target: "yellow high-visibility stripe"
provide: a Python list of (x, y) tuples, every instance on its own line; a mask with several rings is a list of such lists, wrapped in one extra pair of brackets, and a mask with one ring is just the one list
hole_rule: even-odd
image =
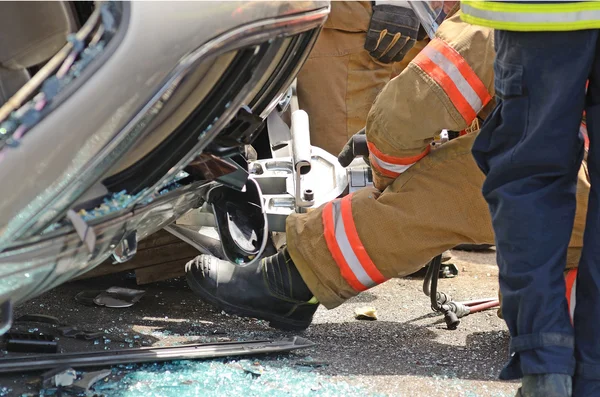
[(600, 28), (600, 2), (587, 2), (566, 4), (562, 3), (552, 4), (520, 4), (489, 1), (467, 1), (461, 2), (461, 19), (468, 23), (504, 30), (519, 31), (568, 31)]
[(591, 1), (571, 3), (563, 3), (559, 2), (551, 3), (522, 3), (490, 1), (483, 1), (463, 0), (460, 5), (465, 4), (477, 9), (502, 12), (527, 13), (564, 13), (581, 11), (600, 10), (600, 1)]

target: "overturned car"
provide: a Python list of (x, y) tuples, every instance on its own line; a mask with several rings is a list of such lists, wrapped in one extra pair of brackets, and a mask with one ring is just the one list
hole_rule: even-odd
[[(199, 230), (173, 224), (191, 209), (210, 214), (212, 224), (218, 232), (223, 255), (233, 262), (245, 264), (259, 258), (271, 232), (281, 231), (286, 215), (325, 203), (341, 194), (347, 186), (346, 172), (329, 153), (310, 146), (308, 116), (298, 108), (294, 90), (294, 79), (310, 51), (330, 10), (327, 1), (209, 2), (8, 2), (0, 3), (3, 34), (0, 39), (0, 179), (4, 188), (0, 208), (0, 332), (10, 328), (12, 306), (86, 273), (109, 258), (119, 264), (134, 257), (138, 241), (164, 228), (202, 251), (207, 251)], [(267, 135), (274, 158), (256, 160), (250, 146), (260, 134)]]

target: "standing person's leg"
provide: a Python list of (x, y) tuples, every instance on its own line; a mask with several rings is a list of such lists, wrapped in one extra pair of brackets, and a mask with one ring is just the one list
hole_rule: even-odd
[(578, 367), (574, 381), (574, 396), (595, 396), (600, 395), (600, 340), (597, 333), (598, 321), (600, 317), (600, 240), (600, 127), (600, 47), (596, 46), (596, 57), (589, 83), (586, 107), (587, 125), (590, 142), (590, 147), (588, 155), (588, 167), (591, 186), (588, 204), (588, 211), (584, 236), (584, 243), (578, 276), (576, 294), (577, 302), (574, 321), (575, 329), (575, 355)]
[[(585, 100), (585, 84), (593, 63), (597, 31), (529, 33), (496, 31), (495, 87), (499, 103), (486, 122), (473, 148), (473, 153), (480, 167), (487, 175), (482, 190), (491, 211), (496, 240), (504, 316), (511, 334), (511, 359), (501, 374), (501, 379), (516, 379), (524, 375), (555, 374), (573, 375), (575, 369), (574, 350), (574, 334), (568, 313), (563, 272), (565, 267), (568, 244), (574, 223), (576, 180), (583, 153), (583, 142), (578, 133)], [(550, 395), (567, 395), (571, 379), (563, 376), (558, 384), (551, 385), (554, 390)], [(528, 377), (523, 381), (526, 387), (532, 379), (543, 379)]]

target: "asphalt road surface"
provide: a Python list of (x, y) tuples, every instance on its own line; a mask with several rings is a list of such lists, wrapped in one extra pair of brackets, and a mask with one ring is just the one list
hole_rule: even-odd
[[(442, 317), (434, 315), (422, 290), (422, 278), (395, 279), (368, 291), (333, 310), (319, 309), (311, 327), (301, 335), (316, 343), (315, 347), (280, 357), (257, 357), (267, 374), (309, 360), (318, 364), (301, 373), (303, 379), (318, 379), (321, 383), (301, 395), (320, 396), (340, 394), (330, 385), (344, 385), (346, 397), (359, 390), (356, 395), (413, 396), (514, 396), (518, 383), (497, 381), (497, 376), (507, 356), (509, 338), (505, 325), (494, 309), (464, 317), (456, 331), (446, 330)], [(131, 308), (117, 309), (85, 306), (75, 301), (74, 296), (82, 290), (107, 288), (113, 286), (136, 288), (135, 281), (121, 273), (99, 278), (75, 282), (60, 287), (17, 308), (16, 315), (40, 313), (56, 316), (62, 322), (87, 330), (103, 330), (105, 338), (97, 342), (77, 341), (62, 337), (59, 341), (62, 351), (111, 350), (139, 346), (160, 346), (196, 342), (279, 338), (292, 335), (272, 330), (262, 321), (226, 315), (199, 301), (181, 279), (138, 287), (147, 291), (145, 296)], [(453, 251), (453, 262), (461, 272), (457, 278), (440, 280), (439, 289), (460, 300), (497, 296), (497, 270), (495, 264), (495, 252), (475, 253)], [(37, 374), (0, 376), (0, 396), (40, 396)], [(294, 374), (286, 376), (268, 384), (252, 378), (247, 389), (228, 392), (229, 395), (300, 395), (298, 391), (285, 383), (294, 382)], [(165, 390), (135, 394), (134, 389), (140, 385), (140, 381), (113, 390), (109, 388), (97, 395), (116, 396), (150, 395), (171, 396)], [(379, 318), (375, 321), (359, 321), (354, 318), (354, 309), (363, 306), (375, 307)], [(138, 366), (119, 367), (105, 382), (117, 383), (124, 375), (140, 370)], [(177, 395), (184, 396), (193, 382), (184, 380), (180, 374)], [(46, 325), (28, 324), (26, 331), (52, 333)], [(194, 395), (203, 389), (196, 384)], [(220, 360), (219, 365), (232, 362)]]

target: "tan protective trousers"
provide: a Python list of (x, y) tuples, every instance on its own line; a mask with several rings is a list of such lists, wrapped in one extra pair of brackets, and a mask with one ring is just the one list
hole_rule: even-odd
[[(435, 256), (461, 243), (494, 244), (494, 237), (488, 207), (481, 193), (484, 176), (472, 158), (471, 149), (476, 132), (447, 143), (418, 162), (394, 181), (383, 193), (371, 188), (358, 191), (349, 197), (351, 214), (358, 240), (384, 279), (406, 276), (418, 270)], [(287, 223), (287, 242), (290, 255), (308, 286), (319, 301), (327, 308), (333, 308), (360, 292), (349, 284), (329, 250), (324, 228), (324, 206), (307, 214), (297, 214), (289, 217)], [(582, 245), (588, 196), (590, 187), (585, 163), (580, 170), (578, 181), (576, 217), (567, 260), (569, 267), (577, 266)]]
[(298, 76), (297, 85), (299, 106), (310, 115), (311, 144), (325, 150), (334, 155), (339, 153), (350, 137), (365, 126), (368, 112), (377, 95), (389, 80), (406, 67), (408, 63), (425, 45), (428, 40), (417, 42), (401, 63), (385, 64), (375, 61), (363, 47), (372, 12), (370, 1), (336, 1), (331, 3), (331, 13), (309, 57)]

